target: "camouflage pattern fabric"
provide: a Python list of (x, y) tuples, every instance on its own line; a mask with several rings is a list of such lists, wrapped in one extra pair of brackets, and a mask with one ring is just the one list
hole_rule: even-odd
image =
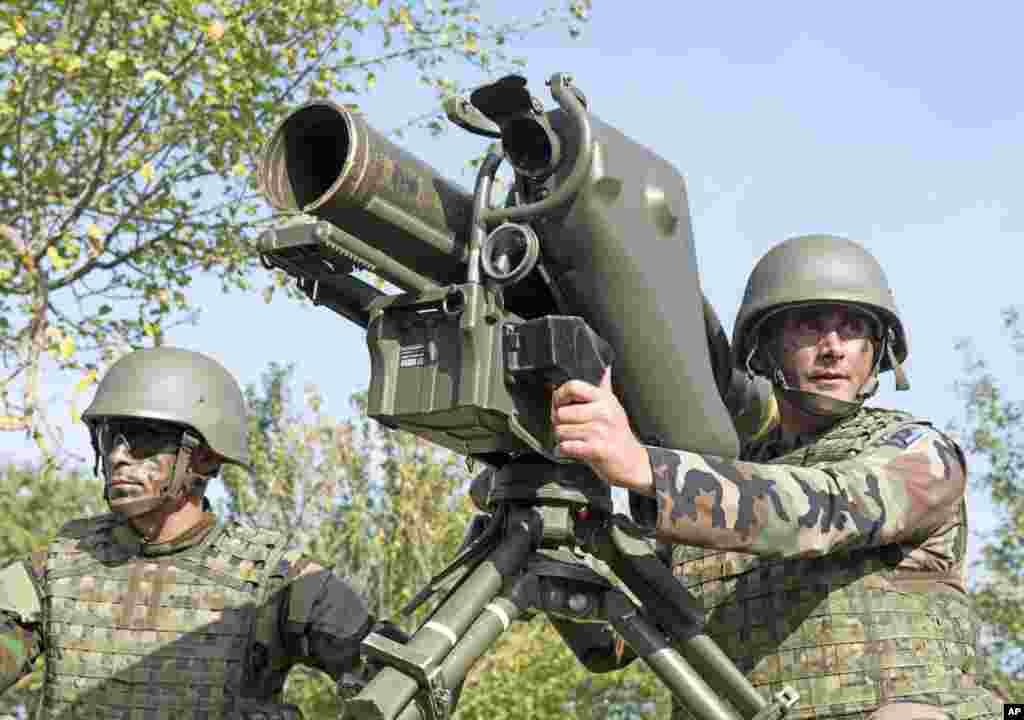
[(25, 674), (41, 651), (46, 657), (45, 684), (36, 718), (142, 720), (302, 720), (296, 707), (279, 703), (285, 676), (296, 661), (325, 670), (338, 678), (359, 664), (358, 647), (370, 624), (364, 605), (348, 585), (298, 552), (285, 550), (283, 535), (233, 524), (217, 528), (214, 515), (173, 542), (161, 545), (141, 544), (138, 535), (118, 516), (112, 514), (67, 523), (50, 546), (0, 572), (0, 691)]
[(237, 701), (232, 689), (242, 687), (247, 646), (267, 562), (284, 552), (277, 534), (254, 532), (234, 525), (212, 531), (205, 540), (184, 553), (145, 557), (135, 534), (114, 514), (67, 524), (49, 547), (44, 588), (44, 634), (46, 641), (46, 673), (40, 718), (104, 717), (131, 720), (136, 718), (227, 717)]
[[(861, 718), (885, 710), (884, 718), (909, 717), (912, 702), (959, 720), (999, 715), (999, 704), (975, 680), (977, 626), (964, 590), (963, 564), (966, 550), (965, 472), (960, 448), (926, 423), (893, 411), (865, 408), (818, 436), (782, 447), (777, 431), (746, 448), (741, 462), (649, 447), (657, 492), (659, 537), (680, 543), (673, 548), (673, 572), (707, 611), (707, 631), (767, 698), (787, 684), (800, 692), (800, 701), (788, 716), (802, 718)], [(674, 718), (689, 717), (684, 708), (674, 707)]]
[(0, 610), (0, 691), (5, 690), (12, 685), (21, 677), (31, 671), (32, 664), (41, 651), (39, 634), (19, 623), (17, 618)]

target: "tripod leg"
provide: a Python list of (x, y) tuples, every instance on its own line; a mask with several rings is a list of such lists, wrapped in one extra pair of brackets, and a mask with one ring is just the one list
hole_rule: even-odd
[(670, 644), (663, 633), (647, 620), (625, 594), (617, 590), (612, 590), (606, 593), (605, 605), (609, 621), (630, 646), (670, 690), (691, 712), (699, 720), (741, 720), (740, 715), (721, 699), (702, 677)]
[[(495, 642), (498, 638), (522, 613), (521, 608), (515, 603), (504, 597), (498, 597), (488, 604), (442, 663), (440, 670), (444, 682), (444, 686), (450, 688), (459, 686), (464, 680), (472, 666)], [(418, 703), (408, 703), (398, 717), (398, 720), (426, 720)]]
[(501, 590), (504, 580), (516, 574), (524, 565), (534, 543), (535, 531), (527, 516), (511, 523), (507, 535), (497, 546), (444, 601), (435, 611), (430, 620), (421, 627), (404, 647), (371, 633), (363, 642), (364, 652), (388, 664), (367, 685), (358, 695), (346, 703), (344, 718), (355, 720), (394, 720), (410, 703), (421, 688), (422, 676), (434, 673), (485, 608)]
[(791, 705), (794, 692), (787, 687), (783, 696), (771, 702), (763, 697), (714, 640), (702, 632), (703, 617), (700, 607), (678, 582), (668, 567), (657, 558), (648, 544), (630, 536), (612, 524), (596, 536), (598, 555), (608, 563), (644, 606), (645, 613), (677, 641), (679, 650), (692, 665), (687, 665), (708, 683), (719, 696), (728, 697), (743, 718), (753, 718), (775, 704)]

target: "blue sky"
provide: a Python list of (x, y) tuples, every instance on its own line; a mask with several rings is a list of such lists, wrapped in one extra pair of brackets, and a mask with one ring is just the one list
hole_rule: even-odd
[[(875, 404), (908, 410), (944, 426), (961, 412), (951, 386), (963, 363), (953, 348), (955, 338), (972, 336), (1019, 398), (1024, 387), (999, 323), (999, 309), (1023, 299), (1020, 282), (1024, 227), (1021, 169), (1024, 165), (1024, 96), (1020, 91), (1022, 11), (1014, 3), (906, 4), (597, 2), (583, 36), (573, 42), (562, 29), (542, 32), (516, 45), (530, 60), (526, 73), (534, 93), (553, 105), (542, 84), (553, 71), (571, 72), (596, 115), (667, 159), (686, 176), (703, 288), (730, 330), (750, 268), (771, 246), (792, 235), (814, 232), (840, 233), (865, 245), (883, 263), (910, 334), (910, 391), (896, 394), (887, 375)], [(204, 309), (199, 325), (172, 330), (168, 343), (215, 355), (245, 383), (255, 383), (271, 361), (296, 363), (299, 380), (318, 384), (335, 416), (348, 414), (348, 396), (369, 383), (368, 357), (361, 331), (327, 310), (305, 307), (280, 297), (267, 306), (255, 295), (221, 295), (214, 283), (199, 281), (196, 302)], [(371, 124), (385, 131), (430, 108), (432, 98), (407, 70), (381, 73), (373, 96), (359, 100)], [(473, 183), (465, 162), (482, 151), (485, 141), (455, 129), (439, 140), (411, 133), (400, 143), (466, 188)], [(976, 529), (993, 523), (986, 499), (972, 491), (971, 502)], [(19, 437), (0, 437), (0, 452), (30, 458), (32, 449)], [(68, 429), (71, 445), (87, 448), (84, 430)], [(55, 407), (63, 405), (66, 384), (49, 387)], [(486, 2), (485, 13), (507, 13), (508, 3)], [(453, 66), (452, 77), (472, 80), (464, 71)]]

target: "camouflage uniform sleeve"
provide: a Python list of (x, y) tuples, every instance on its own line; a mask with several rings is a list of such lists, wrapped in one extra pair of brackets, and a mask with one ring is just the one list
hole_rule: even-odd
[(936, 528), (956, 509), (965, 492), (966, 470), (962, 454), (957, 446), (938, 431), (924, 425), (907, 427), (882, 437), (877, 444), (852, 459), (814, 467), (752, 463), (653, 447), (648, 447), (658, 508), (656, 526), (659, 540), (771, 557), (812, 557), (843, 549), (886, 545), (915, 538)]
[(40, 654), (43, 648), (41, 627), (41, 602), (32, 567), (29, 563), (18, 561), (0, 570), (0, 692), (4, 691), (31, 671), (33, 662)]
[(369, 631), (372, 621), (364, 603), (351, 586), (328, 569), (301, 555), (285, 557), (290, 566), (279, 621), (281, 635), (293, 661), (323, 670), (336, 679), (360, 665), (359, 645)]

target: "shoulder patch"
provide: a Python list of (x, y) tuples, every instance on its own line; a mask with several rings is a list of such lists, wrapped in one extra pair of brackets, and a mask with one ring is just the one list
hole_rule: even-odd
[(931, 429), (928, 425), (913, 424), (904, 426), (881, 435), (878, 442), (879, 445), (894, 447), (901, 449), (906, 449), (926, 435)]

